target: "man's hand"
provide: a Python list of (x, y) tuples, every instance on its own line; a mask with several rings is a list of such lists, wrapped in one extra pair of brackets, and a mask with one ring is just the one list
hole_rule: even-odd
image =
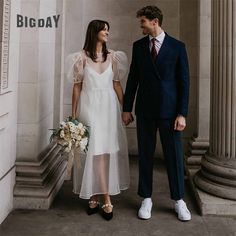
[(186, 126), (186, 120), (184, 116), (180, 115), (179, 114), (175, 120), (174, 129), (174, 130), (181, 131), (183, 131)]
[(134, 120), (131, 112), (123, 112), (122, 115), (122, 119), (124, 123), (126, 126), (132, 122)]

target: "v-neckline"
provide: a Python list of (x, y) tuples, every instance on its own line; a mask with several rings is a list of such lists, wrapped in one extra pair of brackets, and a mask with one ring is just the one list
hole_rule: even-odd
[(109, 68), (111, 64), (111, 62), (109, 62), (109, 64), (105, 70), (101, 73), (98, 72), (94, 69), (93, 68), (87, 61), (86, 59), (86, 66), (87, 66), (95, 73), (100, 76), (104, 74)]

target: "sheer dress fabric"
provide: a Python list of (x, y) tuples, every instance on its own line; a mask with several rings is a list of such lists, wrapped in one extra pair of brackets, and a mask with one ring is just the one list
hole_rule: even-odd
[(116, 51), (110, 50), (106, 62), (102, 62), (102, 54), (98, 55), (97, 62), (94, 62), (82, 51), (70, 54), (66, 59), (67, 78), (72, 83), (82, 83), (82, 88), (78, 104), (78, 119), (85, 124), (90, 126), (90, 131), (89, 148), (87, 154), (81, 154), (82, 164), (82, 169), (78, 169), (75, 165), (73, 169), (73, 192), (79, 195), (80, 198), (87, 199), (96, 194), (104, 194), (115, 195), (128, 188), (130, 183), (127, 140), (125, 128), (122, 122), (121, 115), (121, 107), (113, 86), (113, 81), (120, 81), (126, 79), (128, 68), (128, 62), (126, 54), (121, 51)]

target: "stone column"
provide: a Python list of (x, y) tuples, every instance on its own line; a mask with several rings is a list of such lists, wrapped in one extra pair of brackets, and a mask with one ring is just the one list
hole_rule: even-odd
[[(200, 167), (201, 157), (205, 154), (209, 147), (209, 136), (210, 106), (210, 76), (211, 36), (211, 1), (207, 0), (197, 0), (198, 8), (198, 23), (196, 27), (198, 27), (198, 56), (197, 79), (197, 85), (196, 83), (197, 91), (197, 126), (196, 135), (195, 133), (189, 142), (188, 149), (185, 158), (185, 162), (186, 170), (189, 175), (196, 172)], [(190, 61), (194, 59), (190, 59)]]
[(200, 189), (213, 195), (222, 198), (234, 200), (235, 201), (230, 201), (233, 208), (228, 208), (228, 213), (236, 214), (236, 138), (235, 140), (236, 132), (236, 62), (236, 0), (214, 0), (212, 3), (213, 18), (212, 25), (212, 53), (211, 98), (211, 106), (210, 141), (210, 151), (202, 158), (201, 169), (194, 177), (194, 181)]
[(64, 181), (64, 175), (66, 167), (66, 161), (63, 157), (61, 151), (61, 147), (55, 143), (48, 144), (51, 133), (48, 129), (58, 127), (60, 118), (58, 117), (60, 114), (57, 104), (60, 99), (60, 70), (61, 46), (60, 41), (56, 41), (55, 37), (61, 37), (61, 25), (63, 18), (64, 12), (62, 12), (63, 5), (62, 1), (53, 1), (41, 0), (27, 1), (22, 1), (20, 14), (24, 17), (33, 18), (37, 21), (39, 19), (46, 19), (51, 16), (60, 14), (58, 29), (54, 27), (46, 28), (40, 28), (37, 26), (34, 28), (27, 27), (24, 23), (24, 27), (20, 28), (20, 40), (18, 94), (17, 139), (16, 172), (16, 183), (14, 189), (14, 208), (48, 209)]

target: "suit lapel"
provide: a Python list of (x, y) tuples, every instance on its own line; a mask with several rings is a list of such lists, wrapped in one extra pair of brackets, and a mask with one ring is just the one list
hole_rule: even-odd
[(158, 65), (165, 54), (165, 52), (168, 48), (168, 37), (169, 37), (165, 31), (165, 37), (161, 47), (159, 50), (158, 54), (155, 60), (156, 61), (153, 61), (150, 50), (149, 41), (149, 36), (146, 37), (145, 42), (145, 53), (147, 57), (148, 61), (155, 72), (155, 73), (160, 79), (160, 76), (158, 70)]
[(168, 37), (169, 37), (165, 31), (165, 37), (162, 44), (160, 49), (159, 50), (155, 63), (156, 63), (156, 66), (158, 66), (158, 65), (162, 60), (164, 54), (165, 56), (166, 50), (168, 50), (168, 44), (169, 46), (168, 41)]

